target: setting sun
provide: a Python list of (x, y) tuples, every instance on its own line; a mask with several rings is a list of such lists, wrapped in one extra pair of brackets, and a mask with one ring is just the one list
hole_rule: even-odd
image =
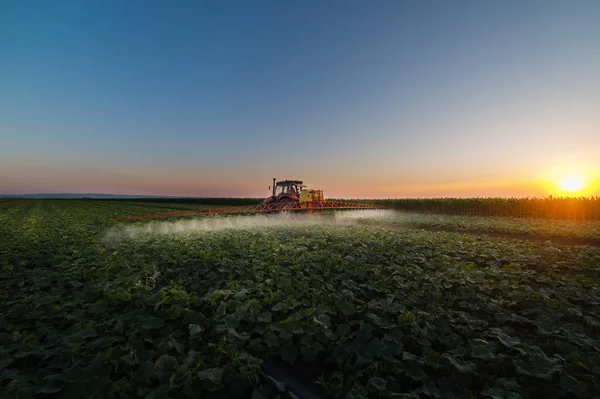
[(577, 192), (583, 189), (585, 185), (584, 181), (581, 177), (577, 176), (571, 176), (565, 178), (560, 181), (560, 187), (563, 191), (572, 193)]

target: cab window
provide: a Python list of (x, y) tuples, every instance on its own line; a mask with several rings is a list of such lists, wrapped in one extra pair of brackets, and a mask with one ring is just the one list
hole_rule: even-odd
[(283, 185), (281, 186), (277, 186), (276, 191), (276, 195), (285, 194), (289, 194), (289, 186), (287, 185)]

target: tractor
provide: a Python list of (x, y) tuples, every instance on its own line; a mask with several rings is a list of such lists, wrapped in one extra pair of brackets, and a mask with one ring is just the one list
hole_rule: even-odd
[(346, 210), (385, 209), (386, 207), (372, 204), (337, 201), (325, 201), (322, 190), (307, 189), (300, 180), (291, 180), (277, 181), (273, 179), (272, 191), (272, 195), (264, 199), (263, 203), (239, 206), (191, 210), (183, 212), (172, 212), (161, 214), (137, 215), (119, 218), (116, 220), (132, 220), (187, 216), (204, 215), (215, 217), (219, 215), (250, 214), (257, 214), (261, 215), (275, 213), (285, 216), (289, 215), (293, 212), (300, 213), (322, 214), (325, 210)]
[[(274, 177), (273, 181), (273, 185), (268, 188), (272, 190), (272, 195), (264, 199), (263, 204), (265, 206), (272, 204), (290, 204), (289, 208), (298, 206), (293, 204), (299, 204), (299, 208), (311, 208), (316, 203), (322, 203), (324, 199), (322, 190), (307, 189), (301, 180), (288, 180), (278, 181), (278, 183)], [(287, 213), (285, 207), (279, 213)]]

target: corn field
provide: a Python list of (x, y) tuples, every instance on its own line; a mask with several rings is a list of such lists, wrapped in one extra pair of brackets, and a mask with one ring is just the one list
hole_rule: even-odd
[(395, 209), (409, 212), (460, 215), (495, 216), (529, 218), (540, 218), (578, 220), (600, 220), (600, 197), (551, 197), (505, 198), (439, 198), (366, 200), (364, 201), (389, 206)]

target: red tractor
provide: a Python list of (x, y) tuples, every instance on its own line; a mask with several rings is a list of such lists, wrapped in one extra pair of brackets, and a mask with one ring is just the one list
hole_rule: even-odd
[(184, 212), (173, 212), (162, 214), (140, 215), (133, 216), (117, 219), (121, 220), (150, 219), (168, 217), (172, 217), (200, 215), (209, 215), (215, 217), (219, 215), (248, 214), (266, 214), (277, 213), (284, 216), (294, 213), (302, 213), (321, 214), (326, 210), (371, 209), (381, 209), (385, 207), (372, 204), (341, 202), (342, 201), (325, 201), (323, 191), (318, 189), (309, 189), (304, 186), (302, 181), (296, 180), (286, 180), (277, 182), (273, 178), (273, 186), (268, 188), (272, 191), (272, 195), (264, 199), (262, 203), (250, 205), (192, 210)]
[(313, 211), (324, 203), (324, 198), (322, 190), (307, 189), (303, 182), (298, 180), (286, 180), (277, 182), (274, 177), (272, 187), (268, 187), (272, 190), (272, 195), (264, 199), (263, 204), (264, 207), (277, 204), (275, 211), (285, 215), (292, 210), (298, 210), (300, 207), (302, 212), (307, 211)]
[(264, 199), (263, 204), (282, 203), (286, 203), (299, 202), (302, 189), (307, 186), (304, 186), (302, 181), (296, 180), (287, 180), (276, 182), (275, 177), (273, 180), (273, 186), (268, 189), (272, 189), (272, 195)]

